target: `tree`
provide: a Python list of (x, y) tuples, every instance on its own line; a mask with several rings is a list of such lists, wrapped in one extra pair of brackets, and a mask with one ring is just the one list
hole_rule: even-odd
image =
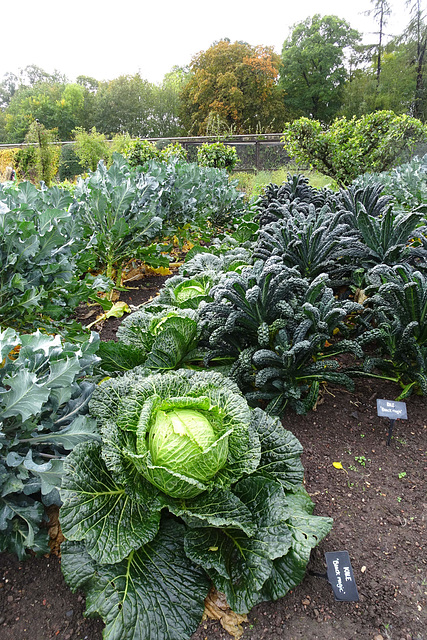
[(408, 44), (394, 40), (385, 47), (382, 58), (380, 81), (377, 85), (377, 62), (374, 58), (369, 68), (356, 70), (352, 78), (344, 87), (343, 104), (339, 114), (348, 117), (354, 116), (359, 117), (365, 114), (380, 110), (390, 110), (398, 114), (413, 114), (413, 107), (416, 81), (414, 65), (410, 65), (410, 52)]
[(6, 118), (6, 126), (5, 126), (7, 142), (23, 142), (32, 122), (38, 120), (48, 130), (56, 129), (60, 140), (69, 140), (72, 129), (81, 124), (80, 114), (84, 101), (83, 88), (76, 84), (67, 83), (66, 78), (57, 72), (52, 75), (33, 65), (31, 65), (20, 71), (19, 77), (12, 74), (7, 74), (4, 81), (0, 87), (0, 98), (3, 102)]
[(59, 138), (62, 137), (63, 128), (60, 119), (61, 108), (60, 103), (64, 86), (47, 82), (41, 82), (32, 86), (21, 84), (12, 97), (6, 111), (7, 115), (6, 125), (7, 141), (20, 143), (23, 142), (32, 122), (38, 120), (48, 130), (57, 128)]
[(385, 36), (384, 29), (387, 23), (387, 20), (391, 13), (391, 6), (387, 0), (371, 0), (371, 4), (373, 4), (373, 8), (365, 13), (368, 15), (373, 15), (378, 24), (378, 43), (376, 46), (377, 50), (376, 71), (376, 84), (379, 88), (384, 45), (384, 38)]
[(9, 104), (11, 99), (17, 90), (20, 83), (18, 77), (14, 74), (9, 72), (3, 75), (3, 80), (0, 84), (0, 108), (5, 109)]
[(331, 15), (322, 17), (317, 14), (293, 26), (291, 35), (283, 44), (279, 86), (285, 91), (284, 104), (297, 116), (311, 117), (326, 122), (330, 122), (341, 106), (343, 88), (348, 75), (345, 65), (345, 49), (354, 48), (361, 36), (346, 21)]
[(413, 112), (414, 116), (425, 120), (427, 117), (427, 89), (425, 86), (425, 70), (427, 58), (427, 26), (425, 10), (422, 9), (420, 0), (408, 0), (407, 5), (410, 9), (411, 15), (411, 19), (405, 31), (403, 36), (408, 43), (411, 49), (411, 61), (416, 71), (416, 81)]
[(287, 119), (281, 95), (277, 82), (280, 59), (271, 47), (254, 46), (241, 42), (234, 42), (224, 39), (212, 45), (209, 49), (198, 54), (192, 60), (190, 66), (191, 73), (181, 92), (181, 118), (188, 133), (204, 135), (213, 114), (221, 120), (226, 130), (238, 133), (248, 133), (260, 130), (264, 132), (280, 130)]
[(150, 115), (152, 111), (152, 85), (138, 74), (132, 76), (128, 75), (119, 77), (107, 83), (101, 83), (96, 95), (96, 114), (95, 125), (97, 130), (109, 136), (114, 134), (127, 132), (133, 137), (144, 137), (152, 135), (152, 126), (150, 122)]
[(390, 169), (403, 152), (418, 142), (427, 142), (427, 126), (415, 119), (406, 115), (397, 115), (390, 111), (379, 111), (364, 116), (359, 119), (353, 118), (348, 120), (344, 117), (335, 120), (328, 129), (324, 129), (319, 121), (306, 118), (302, 118), (287, 125), (284, 132), (283, 141), (288, 152), (298, 162), (310, 163), (313, 167), (336, 180), (340, 186), (349, 185), (358, 175), (368, 172), (380, 172)]
[(185, 131), (182, 125), (180, 114), (181, 105), (180, 92), (187, 81), (189, 76), (189, 68), (174, 66), (170, 72), (165, 75), (161, 84), (153, 87), (152, 114), (152, 120), (156, 127), (156, 131), (153, 137), (172, 137), (184, 135)]

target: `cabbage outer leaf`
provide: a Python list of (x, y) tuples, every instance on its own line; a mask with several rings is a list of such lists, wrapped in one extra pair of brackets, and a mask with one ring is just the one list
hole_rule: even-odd
[(101, 444), (93, 442), (79, 444), (68, 457), (64, 465), (66, 473), (61, 491), (63, 503), (60, 513), (61, 529), (68, 540), (84, 540), (89, 554), (98, 562), (111, 564), (121, 561), (133, 550), (152, 540), (157, 534), (160, 518), (160, 509), (150, 509), (145, 505), (135, 501), (128, 495), (123, 487), (114, 481), (101, 457)]
[(196, 563), (201, 565), (210, 575), (217, 589), (225, 593), (228, 603), (233, 610), (239, 613), (247, 613), (258, 600), (260, 591), (272, 572), (274, 560), (286, 554), (291, 547), (292, 537), (286, 522), (290, 515), (282, 486), (264, 477), (252, 476), (240, 480), (232, 490), (251, 512), (257, 530), (250, 537), (241, 530), (232, 527), (220, 529), (214, 528), (201, 528), (189, 530), (185, 537), (185, 549), (188, 556)]
[(284, 596), (303, 580), (312, 549), (329, 533), (333, 522), (331, 518), (312, 515), (314, 505), (305, 489), (301, 485), (297, 492), (287, 494), (286, 499), (291, 516), (289, 520), (289, 528), (292, 535), (292, 545), (288, 554), (281, 558), (276, 559), (273, 564), (273, 569), (269, 579), (265, 583), (259, 602), (267, 600), (275, 600)]
[(181, 640), (192, 635), (200, 622), (204, 609), (204, 600), (210, 588), (210, 582), (204, 571), (192, 563), (185, 554), (183, 547), (184, 526), (172, 520), (165, 520), (161, 525), (159, 532), (155, 539), (134, 552), (117, 564), (109, 565), (99, 565), (88, 555), (79, 543), (65, 543), (62, 548), (62, 568), (66, 579), (73, 589), (82, 588), (86, 591), (87, 615), (99, 614), (105, 620), (104, 640)]
[(301, 551), (307, 547), (313, 548), (329, 533), (333, 522), (331, 518), (312, 515), (314, 505), (305, 488), (301, 485), (297, 492), (287, 494), (286, 499), (291, 515), (289, 521), (289, 525), (293, 538), (292, 546), (296, 553), (301, 553)]
[(243, 531), (249, 536), (256, 532), (256, 527), (252, 514), (248, 507), (234, 494), (228, 490), (216, 488), (209, 492), (205, 492), (189, 501), (169, 499), (167, 503), (168, 510), (174, 514), (182, 518), (190, 528), (215, 527), (222, 527), (237, 528)]
[(304, 469), (300, 458), (303, 448), (301, 444), (294, 435), (283, 427), (279, 418), (271, 416), (259, 408), (253, 410), (252, 423), (258, 432), (261, 443), (261, 449), (262, 453), (260, 462), (256, 471), (257, 475), (264, 475), (281, 483), (286, 490), (294, 491), (303, 483)]

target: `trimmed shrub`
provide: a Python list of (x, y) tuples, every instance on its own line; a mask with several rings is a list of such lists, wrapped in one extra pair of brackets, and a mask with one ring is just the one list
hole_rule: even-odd
[(223, 168), (230, 172), (234, 169), (239, 160), (235, 147), (228, 146), (220, 142), (214, 143), (204, 143), (199, 148), (197, 154), (197, 160), (199, 165), (207, 167)]

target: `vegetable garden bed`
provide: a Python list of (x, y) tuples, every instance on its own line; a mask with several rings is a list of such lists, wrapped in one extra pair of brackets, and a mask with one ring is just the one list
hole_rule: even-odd
[[(306, 487), (316, 505), (315, 513), (333, 517), (334, 525), (328, 536), (312, 553), (308, 571), (325, 572), (324, 551), (349, 550), (360, 597), (360, 603), (335, 602), (328, 581), (308, 573), (300, 585), (281, 600), (256, 606), (242, 625), (246, 640), (312, 639), (337, 640), (354, 638), (372, 640), (380, 633), (384, 639), (423, 640), (427, 617), (426, 561), (423, 542), (426, 534), (426, 517), (425, 475), (427, 468), (427, 404), (424, 398), (413, 396), (407, 400), (408, 420), (397, 422), (391, 446), (386, 447), (387, 421), (376, 416), (376, 398), (395, 398), (399, 388), (392, 383), (360, 380), (354, 393), (338, 388), (329, 387), (323, 392), (316, 411), (304, 416), (288, 415), (283, 424), (296, 435), (304, 447), (303, 459)], [(84, 597), (80, 592), (72, 594), (62, 578), (59, 559), (55, 556), (36, 558), (21, 563), (10, 554), (0, 554), (0, 637), (10, 640), (101, 640), (103, 622), (83, 617)], [(191, 640), (217, 640), (231, 638), (218, 621), (208, 620), (202, 622)], [(141, 280), (142, 287), (123, 295), (128, 302), (139, 304), (155, 293), (154, 279), (148, 284)], [(103, 339), (113, 339), (120, 320), (112, 318), (104, 323), (101, 333)], [(345, 470), (336, 469), (332, 462), (341, 462)]]
[[(2, 245), (7, 269), (3, 270), (0, 393), (2, 411), (0, 481), (0, 549), (15, 552), (19, 558), (47, 553), (45, 511), (50, 515), (51, 545), (61, 556), (32, 557), (24, 565), (6, 553), (1, 554), (0, 600), (5, 599), (0, 625), (9, 639), (41, 638), (131, 640), (207, 640), (245, 633), (247, 638), (381, 638), (422, 640), (427, 588), (421, 542), (425, 533), (426, 409), (427, 228), (423, 203), (408, 213), (377, 185), (334, 192), (313, 190), (300, 175), (281, 186), (268, 185), (262, 198), (246, 205), (218, 174), (209, 176), (224, 207), (206, 209), (208, 189), (192, 199), (193, 168), (151, 166), (152, 175), (134, 172), (118, 157), (108, 172), (102, 166), (71, 194), (28, 186), (4, 192)], [(324, 552), (349, 551), (361, 599), (356, 603), (335, 602), (325, 573)], [(188, 236), (192, 211), (198, 211), (198, 242), (172, 277), (142, 277), (139, 260), (163, 268)], [(376, 415), (376, 399), (407, 401), (408, 421), (397, 421), (390, 447), (385, 444), (388, 425)], [(236, 616), (213, 594), (205, 606), (222, 624), (200, 619), (211, 583), (224, 593)], [(101, 615), (104, 622), (82, 619), (84, 597), (88, 614)], [(59, 561), (66, 580), (76, 594), (72, 595), (59, 573)], [(90, 337), (76, 320), (96, 330)], [(205, 219), (209, 248), (201, 231)], [(125, 280), (136, 288), (123, 289)]]

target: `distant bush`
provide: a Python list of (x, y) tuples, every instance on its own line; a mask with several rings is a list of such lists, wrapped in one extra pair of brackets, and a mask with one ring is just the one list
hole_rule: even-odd
[(341, 186), (348, 185), (360, 175), (366, 172), (378, 172), (387, 171), (397, 164), (404, 153), (418, 142), (427, 141), (427, 126), (417, 119), (404, 115), (397, 115), (391, 111), (380, 111), (365, 115), (358, 119), (354, 117), (348, 120), (344, 117), (336, 119), (326, 130), (319, 121), (306, 118), (296, 120), (286, 126), (282, 140), (289, 154), (298, 162), (307, 163), (319, 171), (333, 178)]
[(142, 139), (130, 140), (122, 152), (132, 167), (144, 166), (151, 160), (156, 160), (162, 162), (168, 162), (173, 159), (180, 161), (187, 161), (187, 152), (179, 142), (169, 144), (162, 149), (158, 148), (154, 142)]
[(33, 183), (37, 183), (36, 154), (36, 150), (34, 146), (29, 146), (27, 147), (22, 147), (18, 149), (15, 157), (16, 161), (16, 171), (18, 180), (27, 180)]
[(34, 155), (32, 161), (34, 163), (33, 170), (35, 169), (35, 181), (41, 182), (42, 181), (49, 187), (53, 179), (56, 175), (58, 171), (61, 150), (58, 145), (53, 144), (57, 139), (57, 129), (48, 129), (42, 124), (35, 120), (30, 126), (25, 139), (27, 143), (33, 143)]
[(99, 161), (104, 160), (107, 164), (111, 156), (111, 150), (105, 135), (98, 132), (94, 126), (89, 132), (81, 127), (78, 127), (72, 131), (75, 139), (74, 151), (78, 158), (80, 163), (84, 168), (92, 171), (96, 171)]
[(6, 171), (8, 167), (12, 167), (16, 171), (17, 167), (16, 166), (16, 156), (19, 149), (13, 148), (8, 148), (0, 150), (0, 181), (7, 180)]
[(207, 167), (223, 168), (230, 172), (234, 169), (239, 160), (235, 147), (228, 146), (220, 142), (214, 143), (205, 143), (200, 146), (197, 153), (197, 160), (199, 165)]
[(171, 143), (165, 147), (161, 151), (161, 159), (168, 161), (174, 158), (180, 161), (187, 161), (187, 152), (184, 148), (179, 142), (174, 142), (176, 143)]
[(127, 148), (124, 152), (125, 157), (127, 158), (130, 166), (133, 167), (144, 166), (149, 160), (159, 160), (161, 155), (160, 151), (154, 143), (147, 140), (139, 139), (131, 140)]

